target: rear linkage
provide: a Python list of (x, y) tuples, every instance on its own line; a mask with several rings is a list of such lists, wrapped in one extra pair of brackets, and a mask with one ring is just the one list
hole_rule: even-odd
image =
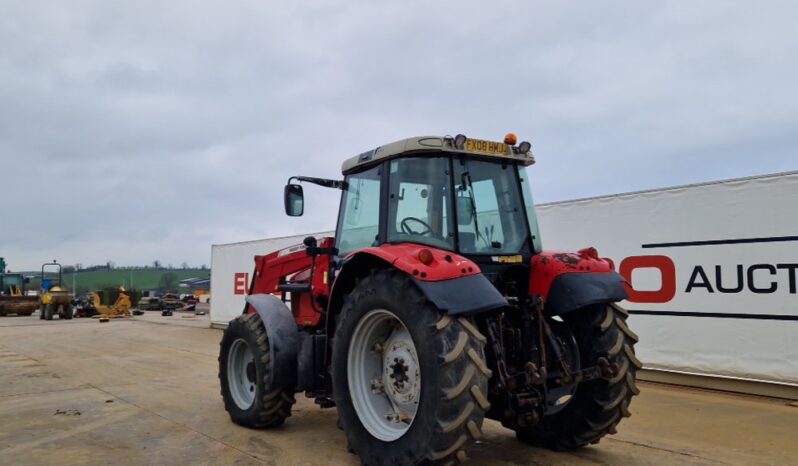
[[(538, 422), (546, 412), (546, 401), (551, 389), (571, 385), (575, 386), (582, 383), (597, 379), (610, 380), (618, 375), (619, 371), (618, 365), (609, 361), (606, 357), (599, 357), (592, 367), (574, 370), (567, 361), (563, 349), (563, 343), (555, 334), (543, 314), (544, 302), (543, 298), (535, 297), (520, 307), (523, 318), (523, 330), (512, 326), (504, 326), (505, 312), (484, 319), (489, 349), (488, 353), (495, 359), (495, 377), (491, 379), (490, 394), (494, 400), (489, 417), (500, 420), (505, 427), (514, 428), (532, 425)], [(527, 356), (537, 352), (537, 362), (528, 359), (522, 367), (512, 373), (508, 369), (507, 354), (524, 354), (523, 348), (530, 348)], [(559, 370), (550, 371), (546, 368), (555, 365)], [(547, 347), (551, 349), (551, 356), (547, 351)]]

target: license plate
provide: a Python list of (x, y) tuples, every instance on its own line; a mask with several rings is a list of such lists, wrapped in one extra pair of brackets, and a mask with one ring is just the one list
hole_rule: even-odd
[(467, 139), (465, 145), (465, 149), (470, 152), (475, 152), (492, 155), (507, 155), (508, 151), (507, 145), (503, 143), (493, 141), (474, 139)]

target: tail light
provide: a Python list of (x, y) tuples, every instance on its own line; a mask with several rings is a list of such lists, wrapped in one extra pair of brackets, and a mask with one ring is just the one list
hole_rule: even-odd
[(434, 259), (433, 255), (429, 249), (421, 249), (418, 254), (418, 260), (423, 264), (427, 266), (428, 266), (432, 263)]

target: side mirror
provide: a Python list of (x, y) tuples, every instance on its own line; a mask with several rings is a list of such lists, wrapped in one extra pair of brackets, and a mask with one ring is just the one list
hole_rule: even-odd
[(302, 186), (297, 184), (287, 184), (284, 189), (284, 197), (285, 211), (288, 216), (299, 216), (303, 215), (304, 207), (304, 199)]
[(466, 226), (472, 224), (473, 220), (474, 208), (473, 199), (469, 196), (458, 196), (456, 199), (456, 206), (458, 226)]

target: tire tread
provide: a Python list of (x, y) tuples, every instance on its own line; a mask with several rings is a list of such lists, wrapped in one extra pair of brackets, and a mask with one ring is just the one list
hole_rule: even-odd
[[(223, 368), (222, 360), (224, 356), (220, 350), (219, 360), (219, 377), (221, 385), (221, 393), (224, 400), (225, 409), (230, 414), (233, 421), (242, 426), (254, 428), (274, 427), (282, 425), (291, 414), (291, 408), (295, 401), (293, 392), (285, 389), (279, 389), (268, 390), (264, 387), (265, 379), (259, 382), (261, 393), (260, 398), (250, 410), (252, 410), (244, 420), (233, 416), (233, 411), (238, 409), (235, 403), (226, 393), (225, 387), (226, 379)], [(255, 342), (257, 346), (256, 350), (262, 354), (260, 360), (264, 365), (268, 365), (270, 358), (270, 351), (267, 332), (258, 313), (241, 314), (229, 324), (228, 330), (245, 330), (253, 333)], [(220, 345), (224, 346), (224, 337)]]
[(584, 309), (572, 312), (584, 314), (573, 318), (576, 325), (581, 325), (582, 330), (589, 339), (590, 351), (597, 356), (605, 355), (618, 371), (608, 379), (588, 381), (580, 386), (572, 403), (577, 403), (578, 410), (566, 410), (549, 417), (544, 417), (540, 423), (516, 430), (516, 437), (523, 442), (560, 451), (571, 450), (597, 443), (605, 436), (616, 433), (618, 424), (622, 419), (630, 416), (629, 405), (633, 397), (640, 393), (635, 383), (636, 371), (643, 366), (634, 353), (634, 344), (640, 339), (626, 324), (627, 312), (615, 303), (607, 303), (600, 309)]
[[(345, 333), (344, 329), (354, 325), (350, 315), (375, 295), (395, 296), (397, 292), (402, 294), (402, 300), (416, 309), (431, 337), (435, 340), (437, 369), (439, 375), (438, 398), (432, 420), (433, 434), (421, 444), (401, 451), (389, 452), (381, 447), (376, 455), (370, 446), (348, 429), (346, 417), (339, 411), (351, 450), (360, 456), (364, 464), (390, 465), (407, 464), (427, 464), (440, 465), (461, 463), (467, 459), (466, 449), (482, 435), (481, 426), (486, 412), (490, 405), (483, 393), (487, 393), (488, 382), (491, 372), (485, 361), (484, 347), (487, 340), (470, 318), (445, 314), (437, 309), (405, 274), (397, 270), (372, 270), (370, 274), (357, 281), (355, 287), (346, 298), (343, 308), (337, 319), (333, 346), (338, 344), (338, 336)], [(336, 364), (334, 347), (333, 366)], [(336, 398), (342, 396), (336, 392)], [(343, 403), (337, 403), (340, 409)]]

